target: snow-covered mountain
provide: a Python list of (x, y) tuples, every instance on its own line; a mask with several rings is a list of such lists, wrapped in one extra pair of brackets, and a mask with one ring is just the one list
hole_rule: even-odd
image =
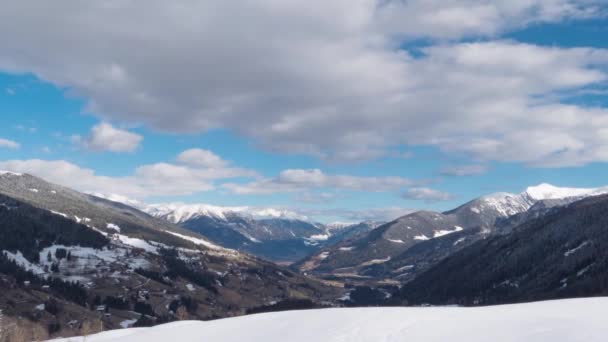
[[(507, 232), (501, 232), (467, 247), (449, 256), (403, 285), (400, 291), (401, 300), (410, 304), (428, 303), (437, 304), (488, 305), (559, 298), (606, 295), (608, 290), (608, 256), (605, 252), (608, 248), (608, 195), (585, 198), (566, 206), (554, 207), (539, 219), (531, 219)], [(413, 268), (418, 268), (419, 264), (430, 262), (426, 260), (403, 260)]]
[(182, 342), (199, 341), (230, 342), (253, 341), (276, 342), (282, 341), (299, 342), (319, 341), (328, 342), (354, 341), (361, 342), (398, 341), (453, 342), (485, 342), (490, 341), (513, 342), (529, 341), (542, 342), (604, 342), (608, 334), (604, 313), (608, 310), (608, 299), (604, 298), (580, 299), (552, 301), (502, 306), (471, 308), (441, 307), (421, 308), (363, 308), (310, 310), (265, 314), (205, 322), (177, 322), (151, 328), (107, 332), (78, 339), (66, 339), (60, 341), (115, 342), (160, 342), (178, 338)]
[(280, 208), (240, 207), (224, 207), (205, 204), (192, 204), (173, 203), (169, 204), (138, 205), (142, 210), (155, 217), (160, 218), (201, 234), (213, 242), (222, 246), (243, 251), (270, 260), (280, 262), (293, 262), (301, 259), (313, 253), (322, 247), (336, 242), (343, 238), (376, 228), (378, 224), (371, 222), (357, 224), (347, 223), (335, 223), (326, 225), (313, 221), (309, 218), (296, 212)]
[(216, 206), (205, 204), (195, 204), (170, 203), (164, 204), (141, 205), (140, 207), (146, 212), (153, 216), (165, 219), (176, 224), (180, 224), (203, 216), (221, 220), (227, 220), (232, 216), (238, 215), (239, 216), (254, 219), (285, 219), (292, 220), (309, 221), (308, 217), (289, 210), (273, 208), (264, 208), (243, 206), (241, 207), (228, 207)]
[(331, 231), (339, 231), (349, 227), (358, 223), (354, 222), (332, 222), (325, 225), (326, 229), (327, 229)]
[[(490, 221), (495, 218), (501, 217), (503, 218), (527, 211), (538, 202), (551, 200), (554, 201), (559, 200), (564, 204), (571, 203), (586, 197), (602, 195), (608, 193), (608, 187), (596, 188), (572, 188), (558, 187), (545, 183), (539, 185), (529, 187), (523, 192), (518, 194), (506, 193), (496, 193), (480, 197), (448, 213), (459, 212), (466, 210), (470, 211), (481, 216), (489, 216)], [(483, 222), (487, 224), (492, 222)]]
[[(520, 223), (538, 215), (526, 215), (539, 208), (544, 209), (567, 205), (587, 197), (596, 196), (608, 193), (608, 187), (596, 188), (562, 188), (546, 184), (529, 187), (519, 194), (505, 193), (496, 193), (480, 197), (449, 211), (444, 212), (420, 211), (406, 215), (354, 239), (348, 239), (324, 249), (297, 264), (302, 271), (314, 272), (320, 275), (329, 275), (333, 277), (336, 273), (348, 277), (357, 276), (387, 277), (412, 275), (414, 270), (409, 264), (402, 264), (394, 259), (404, 259), (403, 263), (421, 259), (419, 255), (424, 255), (425, 265), (429, 265), (429, 260), (437, 261), (456, 250), (466, 247), (477, 240), (495, 232), (498, 222), (501, 228), (507, 229), (509, 224)], [(408, 258), (398, 257), (411, 248), (420, 244), (415, 255), (407, 254)], [(519, 217), (515, 222), (507, 222), (512, 217)], [(438, 242), (426, 242), (434, 239), (444, 239)], [(395, 269), (401, 269), (401, 272), (393, 273)], [(455, 238), (448, 244), (443, 242)]]
[(2, 331), (8, 326), (18, 326), (23, 320), (12, 320), (17, 317), (27, 317), (33, 320), (30, 327), (22, 327), (26, 336), (19, 340), (41, 340), (45, 337), (26, 335), (53, 324), (52, 335), (72, 336), (86, 333), (86, 324), (106, 329), (114, 329), (135, 324), (155, 324), (184, 315), (193, 319), (207, 319), (238, 315), (249, 309), (280, 301), (295, 293), (314, 302), (331, 300), (341, 295), (340, 291), (273, 264), (234, 250), (223, 248), (211, 243), (202, 236), (164, 220), (155, 218), (133, 207), (75, 191), (29, 175), (0, 172), (0, 308), (4, 316)]

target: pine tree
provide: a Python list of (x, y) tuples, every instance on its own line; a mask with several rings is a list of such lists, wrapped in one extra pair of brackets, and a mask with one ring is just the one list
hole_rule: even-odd
[(64, 258), (66, 258), (67, 254), (67, 250), (63, 248), (57, 248), (55, 252), (55, 257), (60, 260)]

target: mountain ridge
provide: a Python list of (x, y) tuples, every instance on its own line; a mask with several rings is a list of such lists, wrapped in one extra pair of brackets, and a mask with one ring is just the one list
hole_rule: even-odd
[[(301, 271), (332, 279), (336, 277), (353, 280), (368, 277), (376, 278), (380, 276), (391, 277), (395, 275), (392, 271), (409, 266), (395, 261), (399, 256), (418, 244), (432, 246), (432, 256), (426, 250), (419, 248), (420, 252), (436, 262), (453, 252), (497, 232), (497, 230), (507, 230), (516, 224), (508, 219), (519, 215), (520, 223), (534, 214), (539, 215), (546, 211), (530, 211), (534, 208), (564, 206), (584, 198), (602, 195), (608, 193), (608, 187), (592, 188), (560, 188), (544, 183), (527, 188), (519, 194), (502, 192), (481, 196), (446, 212), (419, 211), (403, 216), (355, 239), (347, 240), (321, 250), (315, 254), (298, 262), (295, 266)], [(427, 242), (436, 239), (444, 239), (448, 235), (460, 233), (462, 239), (446, 251), (437, 247), (446, 245)], [(408, 255), (407, 260), (419, 260), (415, 255)], [(470, 229), (475, 229), (475, 233), (471, 234)]]
[(37, 323), (52, 326), (52, 335), (60, 331), (63, 336), (80, 335), (87, 324), (113, 329), (134, 325), (151, 325), (186, 317), (193, 319), (211, 319), (244, 314), (248, 310), (295, 298), (307, 301), (313, 306), (336, 299), (343, 291), (242, 252), (217, 246), (193, 232), (149, 215), (129, 206), (75, 191), (26, 174), (2, 173), (0, 177), (0, 289), (0, 305), (6, 317), (33, 317)]
[(516, 227), (508, 234), (500, 234), (476, 242), (444, 259), (403, 286), (399, 295), (401, 299), (411, 304), (422, 303), (441, 304), (486, 305), (587, 296), (600, 296), (608, 294), (608, 279), (606, 275), (608, 260), (604, 252), (608, 245), (607, 219), (605, 214), (608, 209), (608, 195), (588, 197), (566, 206), (558, 207), (545, 215), (528, 220)]
[(326, 224), (313, 221), (307, 217), (285, 209), (250, 207), (224, 207), (205, 204), (187, 204), (174, 203), (166, 204), (139, 205), (143, 211), (153, 216), (178, 224), (183, 227), (201, 234), (217, 244), (249, 253), (272, 261), (290, 263), (302, 259), (320, 248), (337, 242), (345, 237), (374, 229), (379, 224), (371, 221), (351, 224), (342, 222)]

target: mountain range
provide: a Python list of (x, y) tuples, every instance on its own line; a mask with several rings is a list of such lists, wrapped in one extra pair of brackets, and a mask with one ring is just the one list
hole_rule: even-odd
[[(177, 319), (209, 319), (239, 315), (251, 310), (294, 298), (319, 303), (339, 297), (343, 291), (255, 257), (211, 243), (202, 236), (164, 220), (155, 218), (133, 207), (71, 190), (29, 175), (3, 172), (0, 176), (0, 306), (5, 317), (26, 317), (38, 327), (45, 327), (43, 337), (59, 333), (63, 336), (77, 335), (94, 325), (96, 329), (113, 329), (131, 326), (146, 326)], [(28, 333), (39, 330), (27, 329)], [(30, 336), (32, 340), (42, 338)]]
[(437, 304), (482, 305), (535, 301), (549, 299), (608, 295), (608, 257), (605, 252), (608, 247), (608, 194), (584, 199), (552, 211), (518, 226), (508, 234), (498, 234), (476, 242), (444, 259), (403, 286), (397, 297), (410, 304), (424, 303)]
[[(608, 188), (588, 189), (559, 188), (547, 184), (531, 187), (519, 194), (499, 193), (480, 197), (446, 212), (418, 211), (384, 224), (370, 222), (321, 224), (286, 210), (177, 204), (149, 205), (116, 197), (103, 197), (78, 192), (27, 174), (0, 172), (0, 307), (7, 321), (24, 319), (32, 326), (26, 330), (30, 340), (40, 340), (50, 336), (82, 335), (102, 329), (149, 326), (176, 320), (193, 319), (205, 320), (260, 312), (342, 306), (447, 304), (474, 305), (509, 303), (546, 299), (608, 295), (608, 260), (603, 252), (608, 246)], [(278, 264), (300, 259), (287, 268)]]
[(552, 208), (566, 205), (588, 197), (608, 193), (608, 188), (586, 189), (560, 188), (547, 184), (527, 188), (520, 194), (498, 193), (480, 197), (452, 210), (444, 212), (418, 211), (385, 224), (365, 234), (348, 239), (323, 249), (295, 265), (300, 271), (330, 279), (339, 279), (360, 280), (373, 279), (396, 283), (409, 279), (436, 262), (453, 253), (491, 235), (505, 233), (515, 226), (533, 218), (540, 216)]
[(315, 222), (304, 216), (291, 211), (271, 208), (233, 207), (221, 207), (202, 204), (164, 204), (146, 205), (140, 204), (139, 209), (155, 217), (160, 218), (200, 234), (216, 244), (241, 251), (275, 262), (290, 264), (306, 257), (322, 248), (354, 235), (364, 232), (369, 232), (381, 224), (376, 222), (346, 223), (338, 223), (324, 224)]

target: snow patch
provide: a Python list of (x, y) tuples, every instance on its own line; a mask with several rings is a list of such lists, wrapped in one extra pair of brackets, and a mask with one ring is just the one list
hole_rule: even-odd
[(134, 325), (137, 321), (138, 320), (135, 319), (131, 320), (125, 320), (120, 323), (120, 326), (124, 329), (130, 328), (130, 327)]
[(74, 218), (77, 223), (87, 223), (91, 221), (91, 219), (89, 218), (85, 218), (87, 217), (80, 218), (79, 216), (75, 215), (74, 214)]
[(244, 236), (252, 242), (257, 243), (261, 243), (261, 241), (247, 234), (243, 233), (242, 233)]
[[(73, 246), (54, 245), (43, 249), (40, 253), (40, 262), (42, 266), (50, 267), (56, 260), (54, 257), (58, 248), (66, 249), (71, 255), (71, 261), (62, 261), (59, 265), (60, 270), (69, 271), (73, 276), (70, 280), (86, 283), (92, 271), (96, 271), (100, 266), (114, 263), (118, 263), (129, 266), (133, 268), (145, 268), (149, 266), (148, 262), (142, 257), (136, 257), (128, 254), (128, 249), (123, 247), (97, 249), (87, 247)], [(52, 260), (47, 260), (50, 253)]]
[(433, 237), (435, 238), (451, 234), (457, 232), (462, 231), (463, 229), (462, 227), (458, 226), (454, 226), (455, 229), (453, 230), (438, 230), (434, 231), (434, 235)]
[(65, 218), (69, 218), (68, 215), (67, 215), (63, 213), (51, 210), (50, 212), (56, 215), (61, 216)]
[(38, 265), (30, 262), (24, 257), (20, 251), (13, 253), (5, 250), (3, 252), (9, 259), (13, 261), (18, 265), (26, 270), (31, 272), (37, 275), (44, 275), (45, 273), (44, 269)]
[(452, 246), (455, 246), (465, 241), (466, 239), (467, 238), (463, 237), (461, 238), (460, 238), (452, 244), (454, 245)]
[(400, 273), (406, 271), (408, 271), (414, 268), (416, 266), (412, 265), (408, 265), (404, 266), (394, 270), (393, 273)]
[(580, 277), (587, 273), (592, 266), (594, 266), (594, 264), (591, 264), (589, 265), (577, 272), (577, 277)]
[(578, 246), (565, 252), (564, 255), (565, 257), (569, 257), (570, 255), (574, 254), (583, 248), (591, 243), (590, 241), (585, 241)]
[(173, 232), (167, 231), (167, 233), (188, 241), (195, 243), (195, 244), (204, 246), (211, 249), (220, 250), (224, 249), (224, 248), (202, 239), (188, 236)]
[(385, 263), (391, 260), (391, 258), (390, 256), (384, 259), (373, 259), (363, 263), (359, 266), (368, 266), (372, 265)]
[(129, 246), (136, 248), (141, 249), (147, 252), (158, 255), (158, 248), (146, 241), (141, 239), (128, 237), (128, 236), (120, 234), (114, 234), (113, 237), (118, 240), (122, 243)]
[(108, 229), (114, 230), (120, 233), (121, 232), (121, 228), (117, 225), (112, 223), (108, 223), (107, 226)]
[(318, 235), (313, 235), (309, 237), (310, 240), (319, 241), (326, 241), (328, 240), (330, 236), (327, 234), (316, 234)]

